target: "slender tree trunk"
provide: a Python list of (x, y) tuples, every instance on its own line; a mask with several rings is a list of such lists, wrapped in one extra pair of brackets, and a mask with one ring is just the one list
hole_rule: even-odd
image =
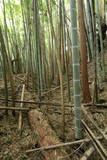
[(89, 89), (88, 75), (87, 62), (87, 47), (86, 40), (87, 42), (86, 35), (85, 27), (84, 18), (84, 13), (83, 0), (79, 0), (78, 3), (79, 20), (80, 36), (80, 47), (81, 63), (81, 82), (83, 94), (83, 102), (85, 103), (89, 103), (91, 101), (91, 97)]

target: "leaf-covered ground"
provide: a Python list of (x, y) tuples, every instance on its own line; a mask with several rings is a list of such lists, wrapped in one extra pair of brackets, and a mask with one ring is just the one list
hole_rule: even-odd
[[(32, 148), (38, 147), (36, 140), (31, 130), (30, 125), (28, 119), (27, 113), (23, 113), (23, 120), (22, 135), (18, 130), (18, 121), (19, 115), (17, 111), (16, 113), (16, 117), (13, 117), (11, 111), (7, 112), (9, 113), (8, 118), (5, 114), (5, 111), (0, 111), (0, 160), (40, 160), (44, 159), (44, 158), (41, 153), (42, 152), (39, 152), (28, 154), (27, 155), (25, 151)], [(61, 107), (45, 106), (40, 107), (40, 108), (36, 105), (32, 105), (34, 106), (40, 111), (44, 113), (44, 115), (48, 117), (49, 123), (52, 128), (56, 131), (57, 136), (61, 138), (62, 134), (62, 122)], [(95, 121), (102, 131), (105, 131), (105, 134), (107, 134), (107, 108), (96, 108), (94, 112), (94, 108), (88, 108), (87, 111), (91, 118)], [(74, 139), (74, 109), (69, 107), (67, 107), (65, 113), (66, 111), (65, 120), (66, 118), (65, 128), (65, 132), (66, 142), (75, 140)], [(54, 91), (49, 95), (49, 94), (44, 97), (43, 100), (49, 102), (58, 103), (61, 101), (60, 96), (60, 89), (58, 89)], [(71, 151), (67, 146), (68, 154), (72, 155), (71, 156), (71, 159), (79, 159), (82, 155), (84, 151), (86, 146), (84, 145), (83, 147), (75, 152), (75, 150), (80, 146), (73, 146)], [(105, 102), (107, 102), (107, 81), (106, 81), (102, 83), (102, 88), (103, 88), (100, 93), (100, 99), (105, 99)], [(35, 94), (32, 92), (25, 92), (24, 100), (34, 100)], [(0, 97), (2, 98), (4, 94), (4, 85), (2, 81), (0, 83)], [(18, 78), (20, 79), (16, 78), (16, 88), (21, 82), (21, 78), (23, 82), (23, 75), (16, 75), (20, 77)], [(94, 65), (90, 64), (90, 70), (89, 74), (91, 75), (90, 77), (90, 81), (94, 80), (93, 79), (93, 66)], [(68, 96), (67, 90), (67, 88), (65, 85), (64, 90), (64, 97), (66, 104), (68, 100), (67, 98)], [(20, 100), (21, 94), (21, 89), (19, 90), (17, 94), (16, 99)], [(88, 120), (87, 122), (92, 130), (97, 133), (94, 128)], [(107, 69), (107, 51), (105, 54), (106, 67)], [(0, 105), (4, 107), (4, 102), (0, 101)], [(91, 160), (95, 160), (95, 156), (98, 160), (98, 157), (95, 155), (93, 159), (91, 156)], [(72, 81), (71, 84), (71, 92), (73, 95), (72, 88)], [(17, 104), (17, 107), (20, 107), (20, 104)], [(106, 68), (106, 72), (107, 74), (107, 70)], [(10, 93), (11, 95), (11, 91), (10, 89)], [(12, 105), (10, 102), (10, 106)], [(62, 158), (64, 159), (66, 160), (66, 158)], [(92, 86), (89, 87), (92, 88)], [(26, 107), (26, 105), (23, 106)], [(73, 99), (72, 102), (73, 104)]]

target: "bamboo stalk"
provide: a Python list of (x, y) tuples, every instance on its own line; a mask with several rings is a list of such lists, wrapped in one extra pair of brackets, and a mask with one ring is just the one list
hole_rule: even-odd
[[(3, 42), (5, 42), (3, 40), (1, 27), (0, 25), (0, 33), (1, 41), (0, 39), (1, 47), (1, 52), (0, 53), (2, 54), (2, 58), (3, 62), (2, 61), (3, 69), (3, 75), (5, 87), (5, 105), (8, 106), (8, 87), (7, 80), (6, 67), (6, 58), (5, 53), (6, 55), (5, 50), (6, 49), (2, 46), (4, 46)], [(6, 115), (8, 113), (6, 110)]]
[[(50, 89), (50, 90), (43, 93), (42, 92), (42, 96), (43, 96), (51, 92), (53, 92), (60, 88), (60, 86), (57, 86), (57, 87)], [(63, 83), (63, 86), (67, 85), (68, 82), (64, 82), (66, 83)], [(71, 81), (70, 79), (69, 84)]]
[(106, 141), (107, 140), (107, 136), (105, 135), (94, 121), (94, 120), (91, 119), (89, 115), (88, 117), (88, 114), (84, 107), (82, 105), (82, 110), (85, 115), (91, 122), (99, 132), (103, 137)]
[[(44, 102), (40, 101), (42, 102), (36, 101), (38, 102), (32, 101), (25, 101), (15, 100), (16, 103), (24, 103), (33, 104), (42, 105), (46, 105), (50, 106), (48, 105), (53, 106), (62, 106), (62, 104), (58, 103), (54, 103)], [(67, 107), (73, 107), (75, 105), (66, 104), (65, 102), (64, 106)], [(3, 100), (1, 101), (6, 100), (4, 98), (2, 99), (1, 97), (0, 100)], [(12, 102), (12, 99), (8, 99), (8, 101)]]
[(105, 80), (105, 63), (104, 54), (103, 41), (102, 37), (101, 24), (100, 16), (99, 9), (99, 1), (97, 0), (95, 0), (95, 7), (96, 17), (96, 21), (98, 24), (98, 31), (100, 39), (101, 51), (100, 55), (101, 53), (101, 58), (100, 56), (101, 60), (101, 64), (103, 69), (101, 78), (104, 80)]
[[(38, 151), (49, 150), (58, 148), (63, 147), (75, 145), (83, 143), (88, 143), (89, 142), (90, 144), (91, 140), (89, 139), (83, 139), (79, 140), (71, 142), (63, 143), (49, 146), (46, 146), (34, 149), (28, 150), (25, 152), (28, 153), (34, 152)], [(98, 136), (96, 139), (100, 139)]]
[[(19, 115), (19, 124), (18, 128), (21, 132), (22, 124), (22, 112), (20, 110)], [(23, 101), (24, 97), (25, 85), (26, 84), (23, 84), (21, 97), (21, 101)], [(23, 103), (21, 103), (20, 106), (21, 109), (23, 107)]]
[(85, 128), (92, 140), (92, 141), (96, 148), (99, 154), (103, 160), (106, 160), (107, 156), (107, 154), (106, 150), (100, 142), (100, 141), (96, 139), (94, 134), (83, 120), (82, 121), (82, 122)]
[(80, 159), (81, 160), (86, 160), (92, 155), (95, 150), (93, 146), (90, 147), (90, 148), (86, 150), (84, 154)]
[(32, 107), (28, 108), (30, 107), (24, 108), (22, 108), (18, 107), (20, 108), (16, 107), (1, 107), (0, 105), (0, 110), (10, 110), (23, 111), (28, 111), (32, 109), (35, 109), (35, 107)]
[[(9, 77), (12, 93), (12, 103), (14, 104), (12, 104), (15, 108), (15, 104), (14, 99), (15, 101), (15, 95), (14, 97), (15, 93), (14, 84), (14, 79), (13, 75), (11, 62), (10, 59), (10, 50), (9, 46), (8, 33), (7, 21), (6, 16), (5, 4), (4, 0), (3, 1), (4, 13), (3, 11), (4, 15), (3, 13), (4, 17), (4, 27), (5, 33), (6, 45), (6, 47), (4, 42), (2, 43), (4, 43), (5, 55), (8, 67), (7, 69), (8, 73), (7, 71)], [(13, 112), (13, 116), (15, 116), (15, 112)], [(3, 41), (5, 40), (3, 38), (3, 37), (1, 37)]]
[(78, 37), (77, 20), (77, 13), (76, 0), (72, 0), (70, 1), (71, 7), (70, 11), (71, 13), (71, 30), (72, 34), (71, 32), (72, 48), (72, 57), (73, 73), (73, 77), (74, 93), (74, 98), (75, 114), (75, 138), (80, 139), (82, 138), (82, 131), (81, 114), (81, 109), (80, 105), (81, 107), (80, 91), (80, 64), (79, 60), (80, 62), (79, 52)]
[(89, 41), (91, 53), (91, 54), (90, 58), (91, 56), (90, 61), (93, 57), (93, 46), (94, 48), (93, 43), (93, 28), (92, 24), (93, 24), (92, 20), (92, 16), (90, 15), (92, 15), (91, 10), (90, 2), (86, 0), (86, 20), (88, 24), (88, 31)]
[[(46, 102), (42, 102), (34, 101), (36, 102), (32, 101), (25, 101), (15, 100), (16, 103), (24, 103), (35, 104), (46, 105), (50, 106), (48, 105), (53, 106), (61, 106), (61, 104), (59, 103), (52, 103)], [(107, 108), (107, 104), (94, 104), (95, 106), (99, 108), (105, 108), (106, 109)], [(94, 103), (86, 103), (88, 104), (83, 104), (83, 106), (88, 107), (92, 106), (93, 104)], [(65, 102), (64, 106), (67, 107), (74, 107), (74, 104), (66, 104)], [(0, 101), (5, 101), (5, 99), (4, 98), (0, 98)], [(9, 102), (12, 102), (12, 99), (8, 99)]]
[(55, 54), (57, 62), (58, 68), (58, 70), (59, 74), (58, 74), (60, 82), (60, 93), (61, 91), (60, 95), (61, 93), (61, 97), (62, 111), (62, 136), (64, 140), (65, 136), (65, 115), (64, 100), (64, 95), (63, 80), (63, 76), (61, 66), (61, 62), (60, 57), (58, 52), (60, 52), (59, 46), (58, 43), (58, 39), (55, 33), (54, 27), (53, 24), (52, 15), (49, 5), (49, 0), (46, 0), (47, 7), (49, 16), (50, 23), (52, 30), (53, 38), (54, 36), (55, 45), (56, 49), (55, 47)]

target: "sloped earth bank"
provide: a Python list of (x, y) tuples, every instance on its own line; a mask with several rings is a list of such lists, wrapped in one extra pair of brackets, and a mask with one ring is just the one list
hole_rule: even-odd
[[(40, 147), (36, 141), (36, 139), (35, 135), (32, 131), (28, 120), (28, 115), (27, 113), (23, 113), (23, 120), (22, 135), (18, 130), (18, 122), (19, 114), (20, 113), (16, 112), (16, 117), (13, 117), (11, 111), (9, 111), (9, 114), (7, 118), (4, 113), (4, 111), (0, 111), (0, 160), (45, 160), (44, 156), (39, 152), (34, 152), (27, 154), (26, 155), (26, 150), (35, 148)], [(43, 113), (44, 117), (48, 117), (47, 118), (51, 127), (56, 133), (57, 137), (60, 138), (60, 142), (63, 140), (61, 139), (62, 133), (62, 122), (61, 107), (57, 106), (43, 106), (39, 107), (38, 105), (30, 104), (28, 105), (33, 106), (35, 106), (38, 111)], [(65, 142), (74, 141), (74, 126), (73, 122), (74, 116), (74, 109), (67, 106), (66, 110), (65, 119), (66, 119), (65, 126)], [(91, 112), (95, 109), (91, 108), (87, 108), (88, 113), (92, 119), (96, 121), (97, 125), (99, 126), (101, 130), (107, 132), (107, 109), (96, 109), (99, 111)], [(85, 150), (89, 148), (90, 145), (82, 144), (83, 145), (68, 147), (64, 148), (70, 157), (72, 159), (77, 160), (81, 158)], [(57, 89), (49, 95), (47, 95), (41, 100), (48, 102), (57, 103), (61, 102), (60, 97), (60, 89)], [(36, 100), (34, 99), (38, 100), (35, 95), (33, 91), (29, 93), (25, 91), (24, 100), (29, 101)], [(104, 90), (100, 93), (100, 97), (101, 99), (105, 99), (107, 102), (107, 81), (103, 82), (103, 86)], [(22, 81), (25, 75), (17, 75), (16, 80), (16, 89)], [(4, 85), (2, 81), (0, 81), (0, 97), (3, 98), (4, 92)], [(93, 160), (97, 160), (100, 159), (99, 155), (95, 152), (93, 156), (89, 159)], [(94, 80), (93, 79), (93, 67), (94, 66), (90, 65), (90, 81)], [(95, 133), (97, 137), (99, 135), (95, 129), (89, 121), (86, 122)], [(64, 90), (64, 95), (65, 103), (67, 103), (67, 88), (65, 85)], [(16, 97), (16, 99), (20, 100), (21, 96), (21, 88)], [(106, 73), (107, 71), (107, 50), (105, 54), (106, 68)], [(0, 102), (0, 106), (5, 106), (3, 102)], [(66, 160), (69, 157), (63, 157), (62, 159)], [(71, 86), (71, 94), (73, 94), (72, 89), (72, 83)], [(15, 106), (20, 107), (20, 103)], [(9, 88), (9, 90), (11, 96), (11, 91)], [(11, 102), (9, 105), (12, 106)], [(107, 147), (106, 145), (105, 143), (105, 147)], [(26, 105), (23, 106), (26, 107)]]

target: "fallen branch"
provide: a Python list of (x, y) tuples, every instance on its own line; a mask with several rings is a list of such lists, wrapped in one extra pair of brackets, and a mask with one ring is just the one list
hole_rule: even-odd
[[(41, 102), (29, 101), (25, 101), (15, 100), (16, 103), (20, 103), (29, 104), (33, 104), (42, 105), (55, 106), (62, 106), (60, 103), (53, 103), (45, 102)], [(74, 105), (66, 104), (63, 106), (67, 107), (74, 107)], [(5, 99), (4, 98), (0, 98), (1, 101), (5, 101)], [(10, 99), (7, 100), (10, 102), (12, 102), (12, 100)]]

